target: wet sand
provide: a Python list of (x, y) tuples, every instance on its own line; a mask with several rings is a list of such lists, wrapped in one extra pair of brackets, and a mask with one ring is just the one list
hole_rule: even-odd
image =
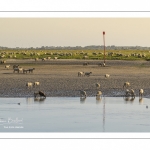
[[(144, 97), (150, 97), (150, 61), (134, 61), (106, 60), (106, 67), (98, 66), (98, 63), (104, 61), (96, 60), (51, 60), (43, 61), (39, 60), (35, 62), (34, 60), (7, 60), (5, 64), (0, 64), (0, 97), (33, 97), (34, 92), (41, 90), (45, 93), (47, 97), (79, 97), (80, 95), (79, 90), (84, 90), (87, 92), (87, 96), (90, 97), (95, 96), (97, 91), (95, 84), (98, 83), (101, 85), (99, 90), (102, 90), (103, 96), (116, 97), (123, 96), (125, 92), (123, 89), (123, 85), (126, 81), (130, 82), (131, 86), (130, 88), (134, 89), (137, 97), (138, 95), (138, 90), (143, 87), (144, 91)], [(22, 73), (13, 73), (13, 64), (18, 64), (25, 69), (34, 68), (36, 69), (31, 73), (24, 74)], [(34, 82), (39, 80), (40, 86), (29, 88), (25, 87), (27, 82)], [(85, 77), (78, 77), (78, 71), (89, 72), (93, 72), (89, 77), (83, 76)], [(89, 66), (83, 66), (83, 62), (89, 62)], [(5, 65), (7, 65), (10, 64), (10, 70), (5, 69)], [(104, 76), (106, 74), (110, 74), (110, 77), (106, 80)]]

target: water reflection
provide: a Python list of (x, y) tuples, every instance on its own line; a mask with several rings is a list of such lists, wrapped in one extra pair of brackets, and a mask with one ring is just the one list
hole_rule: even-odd
[(26, 100), (27, 104), (32, 104), (34, 102), (34, 98), (32, 97), (27, 97)]
[(33, 104), (35, 102), (42, 102), (47, 98), (41, 97), (35, 97), (37, 98), (31, 97), (27, 97), (26, 100), (27, 104)]
[(103, 106), (103, 132), (105, 132), (105, 99), (104, 97)]
[(34, 101), (39, 102), (44, 102), (46, 98), (44, 97), (36, 97), (35, 99), (34, 97)]
[(127, 97), (123, 97), (124, 101), (128, 102), (128, 101), (132, 103), (135, 99), (135, 97), (125, 96)]
[(80, 103), (85, 103), (86, 97), (80, 97)]
[(139, 104), (143, 104), (143, 98), (139, 98)]
[(101, 96), (96, 96), (96, 104), (99, 104), (101, 102), (102, 98)]

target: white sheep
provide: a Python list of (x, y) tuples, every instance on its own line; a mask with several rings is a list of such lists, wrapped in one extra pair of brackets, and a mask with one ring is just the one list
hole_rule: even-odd
[(97, 91), (96, 97), (97, 96), (102, 96), (102, 92), (101, 91)]
[(141, 89), (139, 91), (139, 97), (142, 97), (144, 92), (144, 91), (145, 90)]
[(78, 77), (84, 76), (84, 72), (78, 72)]
[(98, 83), (95, 84), (97, 89), (101, 88), (100, 87), (100, 84)]
[(51, 58), (52, 57), (47, 57), (47, 60), (50, 60)]
[(38, 58), (35, 58), (35, 61), (38, 61)]
[(86, 91), (82, 90), (84, 91), (80, 90), (80, 97), (86, 97), (87, 96)]
[(35, 86), (39, 86), (40, 84), (40, 82), (36, 81), (36, 83), (35, 81), (33, 85)]
[(42, 61), (46, 61), (46, 58), (42, 58)]
[(28, 88), (33, 86), (33, 83), (31, 82), (27, 82), (26, 85)]
[(104, 78), (109, 78), (111, 76), (108, 74), (103, 75), (106, 77)]
[(123, 90), (125, 86), (126, 89), (127, 88), (131, 85), (130, 84), (129, 82), (125, 82), (123, 85)]
[(8, 69), (9, 69), (10, 65), (6, 65), (5, 68)]

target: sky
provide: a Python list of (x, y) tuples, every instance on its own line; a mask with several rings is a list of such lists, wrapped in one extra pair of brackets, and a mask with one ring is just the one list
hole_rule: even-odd
[(150, 18), (0, 18), (0, 46), (13, 47), (30, 47), (53, 46), (78, 46), (99, 45), (103, 45), (103, 36), (102, 32), (105, 31), (105, 42), (106, 46), (112, 45), (121, 46), (146, 46), (150, 47)]

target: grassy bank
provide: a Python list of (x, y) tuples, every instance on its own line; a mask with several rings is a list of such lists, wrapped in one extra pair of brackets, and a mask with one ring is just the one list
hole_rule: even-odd
[[(104, 59), (104, 51), (102, 50), (24, 50), (20, 49), (22, 50), (0, 50), (0, 58), (1, 60), (12, 59), (33, 59), (37, 58), (40, 59), (44, 58), (49, 59), (87, 59), (95, 59), (100, 60)], [(106, 50), (105, 55), (106, 60), (150, 60), (150, 51), (148, 50)]]

